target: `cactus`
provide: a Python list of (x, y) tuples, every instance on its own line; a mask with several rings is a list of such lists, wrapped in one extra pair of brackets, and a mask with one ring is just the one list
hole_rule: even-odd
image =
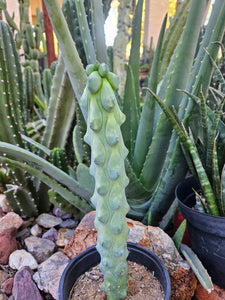
[(71, 35), (72, 36), (74, 41), (75, 41), (78, 52), (84, 66), (88, 65), (87, 64), (87, 62), (81, 37), (81, 35), (77, 17), (77, 13), (75, 1), (67, 0), (62, 2), (64, 3), (63, 4), (62, 9), (69, 28)]
[[(23, 140), (21, 136), (27, 132), (26, 125), (32, 103), (32, 92), (24, 95), (22, 72), (18, 54), (16, 50), (16, 45), (11, 31), (8, 25), (2, 21), (0, 21), (0, 29), (1, 57), (0, 62), (2, 70), (1, 74), (2, 78), (1, 83), (1, 88), (2, 96), (0, 100), (1, 110), (0, 109), (1, 120), (0, 125), (1, 127), (0, 140), (6, 142), (25, 148), (28, 145)], [(12, 185), (7, 186), (6, 197), (10, 205), (23, 214), (27, 213), (30, 217), (33, 214), (37, 215), (37, 211), (48, 210), (48, 202), (43, 197), (43, 203), (40, 199), (35, 189), (33, 180), (23, 171), (15, 167), (10, 172), (10, 176), (12, 180)], [(25, 69), (25, 78), (31, 70), (29, 68)], [(30, 87), (29, 84), (26, 89), (30, 91)]]
[(69, 173), (69, 169), (68, 162), (65, 152), (62, 149), (58, 148), (53, 148), (55, 149), (51, 150), (49, 159), (52, 164), (57, 167), (63, 171), (68, 174)]
[(127, 269), (126, 260), (128, 253), (126, 246), (128, 231), (125, 216), (129, 209), (126, 199), (125, 192), (125, 188), (128, 183), (128, 179), (125, 173), (124, 160), (128, 152), (124, 145), (120, 128), (125, 119), (124, 115), (120, 110), (115, 97), (114, 91), (118, 86), (118, 81), (116, 76), (112, 73), (110, 73), (107, 64), (87, 65), (88, 82), (81, 100), (82, 104), (88, 112), (87, 127), (87, 132), (85, 136), (85, 140), (91, 147), (92, 156), (91, 161), (90, 172), (95, 179), (95, 190), (91, 200), (96, 208), (95, 226), (98, 232), (98, 237), (97, 248), (101, 256), (101, 269), (104, 275), (104, 281), (102, 288), (107, 294), (110, 299), (120, 299), (126, 296)]
[(45, 68), (43, 72), (43, 81), (42, 79), (43, 85), (44, 93), (47, 104), (48, 106), (49, 104), (51, 94), (52, 78), (52, 74), (50, 69), (46, 68)]
[[(83, 213), (73, 205), (69, 203), (69, 202), (56, 192), (52, 189), (48, 190), (48, 194), (50, 202), (54, 204), (54, 205), (62, 210), (67, 213), (72, 213), (77, 216), (75, 217), (80, 219), (83, 215)], [(68, 174), (69, 174), (69, 167), (66, 155), (64, 151), (62, 149), (58, 148), (54, 148), (50, 153), (49, 159), (52, 164), (57, 167), (64, 172)]]

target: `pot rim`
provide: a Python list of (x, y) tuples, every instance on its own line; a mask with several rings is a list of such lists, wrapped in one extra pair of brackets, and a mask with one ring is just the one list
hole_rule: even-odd
[(225, 237), (225, 217), (217, 216), (197, 211), (193, 209), (184, 202), (189, 200), (189, 201), (193, 200), (195, 194), (192, 188), (193, 185), (196, 191), (200, 190), (193, 176), (190, 176), (178, 184), (175, 190), (175, 195), (178, 201), (181, 212), (184, 218), (188, 221), (187, 226), (191, 226), (201, 231), (206, 232), (210, 234), (222, 237)]
[[(129, 256), (132, 250), (134, 255), (143, 255), (143, 265), (149, 269), (144, 262), (145, 259), (151, 259), (153, 267), (157, 265), (157, 270), (155, 270), (155, 274), (156, 278), (160, 281), (159, 277), (163, 277), (160, 283), (164, 291), (165, 296), (165, 300), (170, 300), (171, 287), (169, 274), (167, 269), (165, 265), (161, 259), (157, 255), (151, 251), (135, 243), (127, 242), (127, 246), (129, 251), (128, 260), (133, 261), (137, 261), (134, 259), (129, 259)], [(71, 259), (71, 260), (66, 267), (63, 272), (60, 280), (58, 292), (59, 300), (63, 300), (63, 292), (65, 281), (70, 277), (68, 273), (71, 273), (71, 269), (74, 264), (78, 264), (78, 262), (88, 256), (93, 255), (96, 253), (98, 258), (97, 259), (98, 262), (96, 264), (96, 260), (90, 265), (89, 269), (97, 265), (100, 261), (100, 256), (96, 248), (96, 245), (93, 245), (82, 252), (75, 257)], [(157, 273), (159, 273), (158, 279), (157, 277)], [(149, 271), (154, 271), (153, 269)]]

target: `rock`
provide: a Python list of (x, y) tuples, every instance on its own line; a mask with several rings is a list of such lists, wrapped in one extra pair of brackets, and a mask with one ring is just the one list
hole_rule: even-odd
[(76, 220), (70, 219), (68, 219), (60, 223), (59, 227), (61, 228), (65, 228), (74, 229), (78, 226), (79, 222)]
[(60, 228), (58, 232), (58, 238), (56, 242), (56, 245), (60, 247), (64, 247), (70, 240), (72, 238), (74, 231), (73, 229), (64, 228)]
[(34, 217), (31, 217), (25, 220), (23, 220), (23, 223), (20, 228), (21, 230), (25, 228), (32, 227), (33, 224), (35, 219)]
[(32, 279), (33, 273), (33, 271), (28, 267), (23, 267), (16, 274), (15, 273), (12, 293), (15, 299), (16, 300), (22, 300), (20, 299), (27, 300), (41, 300), (43, 299), (36, 285)]
[(4, 294), (0, 292), (0, 300), (8, 300), (8, 297)]
[(0, 206), (0, 217), (1, 219), (4, 215), (5, 217), (5, 214)]
[(69, 261), (68, 257), (64, 254), (61, 252), (56, 252), (49, 258), (41, 264), (40, 264), (36, 273), (34, 274), (33, 278), (34, 280), (37, 284), (40, 290), (44, 291), (45, 293), (49, 293), (53, 296), (54, 300), (58, 298), (58, 288), (60, 279), (63, 272)]
[(21, 230), (17, 233), (16, 238), (19, 240), (23, 240), (30, 236), (31, 235), (30, 228), (25, 228)]
[(3, 212), (7, 213), (12, 211), (12, 210), (7, 201), (5, 194), (0, 194), (0, 207), (1, 207)]
[(36, 220), (36, 223), (41, 226), (45, 228), (50, 228), (54, 227), (58, 225), (62, 222), (62, 219), (57, 217), (50, 214), (44, 213), (40, 214)]
[(36, 237), (32, 236), (30, 236), (24, 240), (28, 252), (32, 254), (37, 261), (38, 263), (42, 263), (44, 261), (52, 255), (55, 249), (55, 243), (49, 240)]
[(11, 227), (6, 229), (0, 233), (0, 264), (7, 264), (10, 254), (17, 249), (17, 245), (16, 236), (17, 230), (15, 227)]
[(31, 268), (30, 269), (34, 270), (37, 269), (38, 265), (36, 260), (30, 253), (23, 249), (21, 250), (17, 250), (12, 253), (11, 254), (9, 257), (9, 266), (13, 269), (19, 270), (20, 269), (23, 267), (27, 266)]
[(202, 287), (200, 283), (198, 283), (194, 298), (192, 299), (197, 300), (225, 300), (225, 290), (221, 288), (215, 284), (214, 285), (214, 290), (209, 293)]
[(13, 212), (8, 212), (4, 217), (0, 218), (0, 233), (4, 231), (4, 230), (8, 228), (15, 227), (17, 229), (22, 225), (23, 221), (21, 217), (15, 213)]
[(33, 225), (35, 226), (32, 226), (30, 231), (32, 235), (36, 237), (40, 237), (42, 235), (42, 231), (41, 227), (37, 224)]
[(8, 295), (12, 294), (12, 291), (14, 279), (12, 278), (7, 279), (5, 282), (4, 282), (2, 286), (3, 290), (4, 293)]
[[(171, 300), (187, 300), (191, 299), (195, 291), (197, 283), (195, 276), (188, 263), (184, 260), (182, 258), (176, 248), (172, 240), (164, 231), (157, 227), (145, 226), (140, 222), (127, 219), (127, 223), (130, 230), (128, 238), (128, 241), (136, 243), (152, 251), (162, 259), (168, 270), (171, 280)], [(64, 249), (64, 253), (70, 258), (74, 257), (97, 242), (97, 232), (94, 226), (95, 211), (85, 214), (85, 216), (75, 230), (73, 237)]]
[(70, 213), (66, 213), (61, 210), (58, 208), (54, 207), (53, 212), (53, 213), (55, 216), (60, 218), (64, 220), (67, 219), (71, 218), (71, 217), (74, 215)]
[(94, 213), (94, 211), (85, 215), (85, 216), (81, 221), (77, 228), (75, 229), (74, 234), (72, 238), (67, 244), (64, 249), (64, 253), (71, 259), (79, 254), (89, 247), (95, 244), (96, 244), (97, 238), (97, 232), (94, 226), (95, 211)]
[(0, 289), (2, 289), (4, 282), (10, 277), (8, 273), (5, 272), (0, 270)]
[(43, 234), (42, 237), (43, 239), (47, 239), (53, 241), (51, 242), (56, 242), (58, 238), (58, 233), (56, 229), (54, 228), (52, 228), (50, 229)]

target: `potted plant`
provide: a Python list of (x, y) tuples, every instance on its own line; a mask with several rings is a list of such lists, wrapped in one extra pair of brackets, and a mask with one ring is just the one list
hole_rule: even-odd
[[(64, 271), (60, 280), (59, 289), (59, 300), (68, 299), (71, 292), (75, 283), (78, 278), (92, 267), (94, 267), (100, 263), (100, 256), (95, 246), (91, 246), (80, 254), (72, 259), (69, 263)], [(162, 289), (164, 293), (164, 299), (169, 299), (170, 291), (170, 279), (166, 270), (165, 266), (159, 258), (155, 254), (140, 246), (136, 244), (132, 243), (128, 243), (127, 246), (129, 253), (128, 257), (128, 261), (134, 262), (144, 266), (149, 271), (154, 272), (154, 275), (157, 279), (161, 285)]]
[[(181, 212), (183, 216), (187, 221), (187, 225), (192, 247), (212, 277), (213, 281), (221, 287), (225, 288), (224, 276), (225, 274), (224, 269), (221, 267), (225, 261), (224, 257), (225, 237), (225, 193), (224, 195), (225, 187), (225, 168), (224, 149), (225, 145), (224, 140), (225, 125), (221, 119), (223, 108), (225, 101), (225, 95), (217, 90), (212, 90), (213, 95), (218, 104), (217, 108), (214, 112), (207, 106), (204, 95), (201, 90), (199, 97), (193, 95), (186, 91), (184, 91), (197, 106), (196, 108), (200, 115), (199, 121), (200, 127), (193, 123), (192, 128), (187, 131), (184, 124), (185, 120), (181, 122), (176, 112), (172, 113), (168, 107), (151, 91), (149, 90), (168, 118), (171, 122), (178, 136), (192, 176), (187, 178), (176, 187), (175, 193), (178, 200)], [(223, 76), (215, 62), (209, 55), (209, 58), (216, 69), (217, 73), (223, 85), (225, 82)], [(197, 126), (201, 131), (196, 131)]]

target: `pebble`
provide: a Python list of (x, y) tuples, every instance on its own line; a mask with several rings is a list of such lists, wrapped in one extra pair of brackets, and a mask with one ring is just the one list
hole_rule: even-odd
[(16, 237), (17, 229), (14, 227), (10, 227), (12, 228), (7, 228), (3, 231), (0, 234), (0, 264), (7, 264), (9, 259), (10, 254), (17, 249), (17, 244)]
[(32, 254), (35, 259), (36, 259), (38, 263), (41, 263), (50, 257), (53, 253), (55, 249), (55, 243), (49, 240), (40, 238), (38, 237), (30, 236), (24, 240), (28, 252)]
[(1, 207), (3, 212), (7, 213), (12, 211), (11, 208), (8, 203), (5, 195), (4, 194), (0, 194), (0, 207)]
[(2, 286), (4, 293), (8, 295), (12, 294), (12, 291), (14, 279), (12, 278), (7, 279), (5, 282), (4, 282)]
[(33, 271), (28, 267), (23, 267), (16, 274), (15, 273), (12, 293), (15, 299), (16, 300), (42, 300), (43, 298), (40, 293), (36, 285), (32, 279), (33, 273)]
[(70, 213), (66, 213), (61, 210), (58, 208), (54, 207), (53, 212), (53, 213), (55, 216), (60, 218), (64, 220), (67, 219), (71, 218), (71, 217), (74, 215)]
[(58, 232), (58, 240), (57, 238), (56, 245), (62, 247), (63, 247), (69, 242), (73, 235), (74, 231), (73, 229), (64, 228), (60, 228)]
[(68, 219), (64, 221), (59, 224), (59, 227), (62, 228), (66, 228), (75, 229), (78, 225), (79, 222), (76, 220), (72, 219)]
[(25, 228), (21, 230), (17, 233), (16, 238), (19, 240), (23, 240), (30, 236), (31, 235), (31, 231), (30, 228)]
[(4, 282), (9, 278), (9, 274), (5, 272), (0, 270), (0, 290), (2, 287)]
[(57, 252), (52, 255), (52, 256), (42, 263), (39, 266), (36, 273), (34, 274), (33, 278), (34, 280), (37, 284), (38, 288), (46, 293), (50, 293), (53, 297), (54, 299), (58, 299), (58, 288), (60, 279), (63, 272), (69, 261), (69, 259), (66, 255), (61, 252)]
[(8, 300), (8, 297), (4, 294), (0, 292), (0, 300)]
[(58, 233), (56, 229), (54, 228), (52, 228), (50, 229), (43, 234), (42, 237), (43, 239), (47, 239), (53, 241), (51, 242), (56, 242), (58, 238)]
[(0, 206), (0, 218), (2, 218), (5, 214)]
[(9, 266), (13, 269), (19, 270), (20, 269), (23, 267), (27, 266), (31, 268), (33, 270), (37, 269), (38, 265), (37, 261), (36, 260), (30, 253), (23, 249), (19, 250), (17, 250), (12, 253), (11, 254), (9, 257)]
[(23, 224), (23, 221), (21, 217), (17, 214), (13, 212), (10, 212), (1, 218), (0, 219), (0, 233), (4, 231), (4, 230), (9, 228), (14, 227), (17, 229)]
[(40, 237), (42, 234), (42, 228), (37, 224), (35, 224), (35, 225), (31, 227), (30, 232), (33, 236), (38, 237)]
[(54, 227), (58, 225), (62, 222), (62, 219), (58, 217), (54, 216), (50, 214), (44, 213), (40, 214), (36, 220), (36, 223), (41, 226), (45, 228), (50, 228)]

